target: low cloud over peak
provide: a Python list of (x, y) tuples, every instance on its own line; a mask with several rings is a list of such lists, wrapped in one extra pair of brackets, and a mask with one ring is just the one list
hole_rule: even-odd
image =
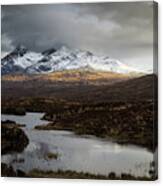
[(103, 54), (115, 57), (134, 67), (139, 67), (143, 69), (152, 68), (153, 58), (152, 54), (153, 42), (153, 13), (152, 2), (135, 2), (129, 3), (113, 3), (65, 4), (29, 5), (6, 5), (2, 6), (2, 55), (12, 50), (16, 45), (21, 44), (32, 50), (39, 52), (51, 47), (59, 48), (60, 46), (65, 45), (73, 48), (77, 48), (91, 51), (97, 54)]

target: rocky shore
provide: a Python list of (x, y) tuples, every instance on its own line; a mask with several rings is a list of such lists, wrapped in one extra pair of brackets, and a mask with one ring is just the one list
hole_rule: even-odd
[[(13, 121), (7, 120), (1, 122), (1, 153), (2, 155), (17, 152), (22, 152), (28, 144), (29, 143), (29, 139), (28, 138), (24, 132), (20, 127), (24, 127), (24, 125), (18, 124), (17, 124)], [(19, 170), (14, 171), (13, 167), (4, 163), (1, 163), (1, 176), (6, 177), (24, 177), (25, 175), (25, 173), (23, 171)]]

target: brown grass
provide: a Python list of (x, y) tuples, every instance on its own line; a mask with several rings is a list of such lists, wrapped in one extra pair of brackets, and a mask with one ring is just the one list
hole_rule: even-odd
[(115, 73), (109, 72), (103, 72), (78, 70), (68, 70), (66, 71), (60, 71), (52, 73), (47, 74), (35, 75), (23, 75), (19, 74), (11, 75), (6, 75), (2, 76), (2, 80), (9, 81), (17, 81), (36, 80), (43, 80), (56, 81), (63, 82), (61, 81), (70, 82), (87, 81), (106, 80), (111, 79), (115, 80), (120, 79), (129, 79), (130, 76), (128, 75)]

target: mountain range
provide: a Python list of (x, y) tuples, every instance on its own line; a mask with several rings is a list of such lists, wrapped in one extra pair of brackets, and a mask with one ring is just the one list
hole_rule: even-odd
[(1, 61), (1, 75), (12, 74), (18, 74), (16, 73), (25, 74), (45, 74), (59, 71), (72, 70), (81, 70), (86, 71), (84, 70), (103, 72), (110, 72), (123, 74), (140, 73), (145, 73), (141, 71), (126, 65), (120, 61), (116, 59), (111, 58), (107, 56), (97, 56), (90, 52), (77, 49), (73, 50), (69, 48), (64, 46), (59, 49), (52, 48), (39, 53), (28, 50), (26, 47), (20, 45), (16, 47), (13, 51), (4, 57)]

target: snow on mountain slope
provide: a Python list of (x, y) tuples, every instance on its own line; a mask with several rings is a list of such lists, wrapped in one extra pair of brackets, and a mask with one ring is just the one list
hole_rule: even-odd
[(139, 73), (141, 72), (124, 64), (118, 60), (114, 59), (104, 56), (96, 56), (90, 52), (74, 49), (76, 50), (71, 50), (67, 47), (63, 47), (58, 50), (53, 49), (47, 50), (41, 53), (32, 52), (27, 50), (25, 47), (19, 46), (12, 52), (4, 58), (2, 60), (1, 66), (2, 74), (16, 73), (18, 72), (23, 73), (34, 74), (45, 73), (49, 73), (57, 71), (68, 70), (79, 69), (83, 69), (99, 71), (104, 71), (127, 74), (128, 73)]
[(29, 51), (23, 46), (19, 46), (17, 47), (16, 47), (14, 51), (13, 51), (2, 59), (1, 62), (1, 69), (2, 75), (5, 74), (14, 73), (21, 72), (19, 73), (24, 73), (28, 67), (37, 63), (38, 61), (39, 60), (43, 58), (42, 54)]
[(40, 60), (41, 60), (43, 56), (41, 54), (33, 52), (30, 52), (26, 53), (23, 57), (19, 57), (15, 59), (14, 58), (15, 65), (18, 65), (25, 69), (30, 66), (35, 64)]

